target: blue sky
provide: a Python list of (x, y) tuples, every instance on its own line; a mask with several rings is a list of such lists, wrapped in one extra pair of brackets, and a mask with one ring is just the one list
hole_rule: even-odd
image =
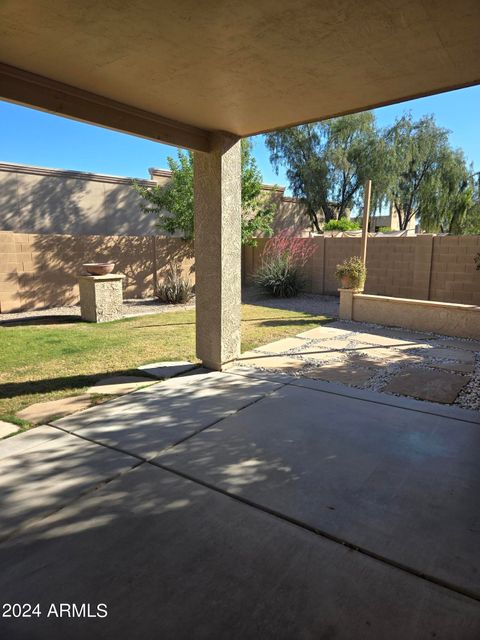
[[(166, 156), (177, 154), (175, 148), (92, 126), (0, 101), (0, 161), (135, 177), (148, 177), (148, 167), (167, 168)], [(480, 170), (480, 86), (468, 88), (386, 107), (374, 110), (380, 126), (387, 126), (405, 111), (410, 110), (415, 118), (434, 113), (438, 125), (451, 130), (451, 142), (453, 146), (463, 148), (468, 161), (473, 161), (476, 171)], [(270, 164), (267, 150), (261, 137), (254, 138), (254, 152), (265, 182), (287, 185), (283, 171), (276, 175)]]

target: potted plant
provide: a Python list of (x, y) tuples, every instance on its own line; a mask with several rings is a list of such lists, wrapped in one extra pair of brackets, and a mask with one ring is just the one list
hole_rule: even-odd
[(335, 275), (340, 280), (342, 288), (347, 289), (363, 290), (366, 277), (366, 269), (360, 257), (356, 256), (347, 259), (336, 267)]

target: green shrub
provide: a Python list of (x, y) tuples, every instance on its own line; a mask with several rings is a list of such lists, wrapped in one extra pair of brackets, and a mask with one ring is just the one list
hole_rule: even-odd
[(364, 285), (366, 277), (366, 269), (360, 257), (356, 256), (345, 260), (342, 264), (337, 265), (335, 273), (336, 277), (341, 280), (348, 279), (348, 288), (358, 289), (362, 289)]
[(269, 294), (275, 297), (293, 297), (302, 291), (305, 285), (305, 280), (301, 271), (315, 250), (315, 245), (310, 239), (294, 237), (291, 232), (285, 230), (268, 240), (265, 246), (262, 257), (262, 265), (255, 276), (255, 282), (259, 285)]
[(383, 226), (379, 227), (378, 231), (382, 233), (387, 233), (392, 231), (392, 228), (388, 226)]
[(344, 218), (336, 220), (331, 220), (324, 225), (324, 231), (341, 231), (358, 230), (361, 228), (358, 222)]
[(271, 259), (263, 264), (255, 275), (255, 282), (263, 288), (266, 292), (275, 297), (293, 297), (299, 294), (303, 289), (305, 285), (305, 281), (299, 270), (298, 266), (292, 263), (285, 257), (280, 256)]
[(161, 301), (171, 304), (179, 304), (188, 302), (193, 297), (193, 288), (189, 280), (183, 277), (181, 266), (178, 263), (174, 262), (169, 265), (165, 279), (163, 283), (157, 287), (156, 297)]

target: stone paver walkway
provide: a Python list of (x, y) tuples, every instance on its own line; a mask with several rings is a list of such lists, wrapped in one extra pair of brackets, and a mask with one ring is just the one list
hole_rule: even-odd
[(295, 337), (280, 340), (242, 354), (239, 366), (341, 383), (365, 389), (408, 396), (423, 400), (448, 404), (455, 403), (467, 409), (480, 409), (480, 342), (349, 322), (335, 322), (300, 333)]
[[(0, 638), (46, 640), (145, 638), (267, 640), (306, 638), (417, 640), (476, 640), (480, 635), (479, 521), (478, 517), (480, 413), (369, 391), (310, 378), (240, 368), (235, 372), (215, 373), (199, 370), (143, 389), (0, 442), (0, 590), (3, 602), (39, 603), (41, 617), (0, 618)], [(107, 605), (107, 618), (46, 616), (51, 603), (89, 603), (93, 614), (99, 602)]]

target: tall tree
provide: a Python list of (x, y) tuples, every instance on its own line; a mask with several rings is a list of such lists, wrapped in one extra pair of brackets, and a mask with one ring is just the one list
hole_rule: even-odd
[[(179, 232), (186, 241), (194, 240), (194, 199), (193, 176), (193, 153), (179, 151), (177, 160), (171, 157), (166, 158), (172, 175), (167, 184), (147, 187), (134, 182), (134, 188), (146, 202), (141, 208), (156, 216), (158, 227), (162, 230), (172, 234)], [(242, 224), (241, 231), (243, 244), (255, 244), (257, 235), (270, 235), (272, 230), (271, 226), (275, 210), (275, 205), (270, 197), (262, 191), (262, 178), (261, 173), (252, 154), (252, 143), (245, 138), (241, 142), (241, 166)]]
[(320, 232), (320, 216), (326, 221), (346, 217), (349, 211), (359, 203), (363, 184), (367, 178), (371, 178), (375, 186), (374, 197), (374, 207), (380, 204), (388, 182), (385, 170), (387, 165), (385, 161), (386, 144), (376, 127), (374, 115), (369, 111), (312, 124), (303, 125), (271, 133), (266, 135), (266, 144), (270, 151), (270, 160), (277, 171), (280, 166), (285, 166), (288, 180), (294, 195), (304, 202), (312, 228)]
[(433, 116), (425, 116), (415, 122), (410, 113), (399, 118), (386, 134), (389, 151), (388, 157), (391, 179), (388, 191), (388, 195), (398, 216), (400, 229), (407, 229), (411, 220), (417, 219), (425, 229), (439, 229), (458, 227), (458, 222), (463, 216), (468, 204), (469, 193), (464, 182), (467, 174), (463, 154), (452, 150), (448, 141), (448, 131), (436, 125)]
[(420, 212), (422, 229), (429, 232), (440, 232), (458, 235), (464, 233), (469, 218), (469, 214), (474, 204), (474, 190), (472, 181), (469, 176), (463, 152), (446, 147), (440, 155), (438, 166), (420, 194), (422, 198)]

